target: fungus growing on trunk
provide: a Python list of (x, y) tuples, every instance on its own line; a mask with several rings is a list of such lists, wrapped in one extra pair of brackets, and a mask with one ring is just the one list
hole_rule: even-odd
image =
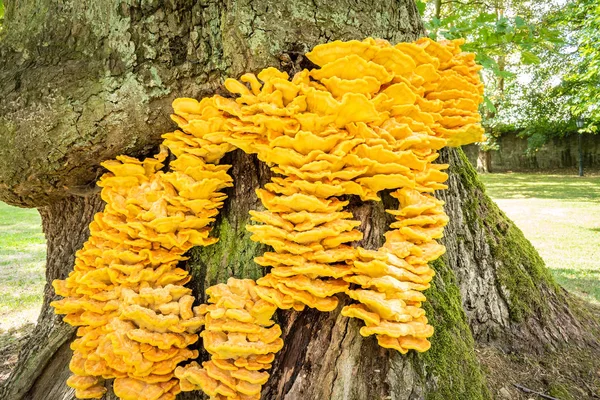
[[(306, 306), (322, 311), (334, 311), (343, 292), (357, 302), (343, 308), (342, 315), (363, 319), (362, 336), (376, 335), (379, 345), (405, 353), (409, 350), (426, 351), (433, 331), (421, 306), (435, 272), (427, 265), (446, 251), (438, 242), (449, 219), (432, 192), (446, 188), (446, 165), (434, 163), (441, 148), (480, 141), (483, 131), (477, 109), (483, 92), (473, 55), (460, 52), (460, 40), (437, 43), (427, 38), (394, 46), (385, 41), (368, 38), (362, 41), (334, 42), (317, 46), (306, 56), (320, 68), (298, 72), (293, 78), (275, 68), (225, 81), (225, 88), (237, 98), (176, 99), (172, 118), (181, 129), (164, 135), (164, 144), (176, 158), (164, 172), (165, 148), (154, 158), (142, 162), (125, 156), (103, 164), (110, 172), (99, 181), (107, 207), (90, 226), (91, 237), (78, 254), (75, 269), (65, 281), (54, 281), (56, 292), (66, 298), (53, 303), (57, 313), (67, 314), (65, 321), (79, 327), (71, 368), (74, 375), (68, 382), (79, 398), (100, 398), (103, 394), (102, 379), (115, 378), (115, 394), (124, 399), (172, 400), (178, 392), (200, 389), (215, 399), (258, 399), (275, 354), (283, 347), (280, 327), (271, 319), (277, 308), (303, 310)], [(226, 196), (218, 191), (232, 184), (227, 165), (217, 165), (224, 155), (237, 148), (254, 154), (278, 175), (256, 193), (266, 210), (252, 212), (251, 239), (274, 248), (254, 260), (271, 270), (257, 282), (233, 278), (207, 289), (210, 304), (193, 307), (191, 291), (182, 286), (190, 280), (187, 272), (176, 267), (191, 246), (210, 245), (209, 228)], [(396, 217), (382, 247), (371, 251), (352, 244), (362, 238), (358, 222), (346, 208), (350, 194), (378, 202), (381, 190), (392, 190), (400, 208), (387, 211)], [(211, 361), (176, 366), (199, 355), (186, 347), (196, 343), (201, 326), (204, 347), (211, 355)]]

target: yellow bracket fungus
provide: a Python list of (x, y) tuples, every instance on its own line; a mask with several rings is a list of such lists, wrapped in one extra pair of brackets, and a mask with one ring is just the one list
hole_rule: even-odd
[[(435, 272), (427, 265), (446, 251), (438, 242), (449, 219), (432, 192), (446, 188), (446, 164), (435, 164), (440, 148), (481, 141), (483, 132), (477, 110), (484, 93), (473, 54), (460, 52), (461, 40), (435, 42), (429, 39), (392, 45), (386, 41), (368, 38), (362, 41), (334, 42), (316, 46), (307, 56), (318, 68), (300, 71), (292, 77), (274, 68), (224, 81), (224, 86), (235, 98), (176, 99), (172, 117), (180, 129), (165, 135), (160, 154), (142, 161), (124, 155), (103, 164), (108, 171), (99, 181), (107, 208), (96, 215), (90, 226), (90, 238), (77, 253), (74, 271), (66, 279), (53, 282), (56, 293), (65, 298), (51, 303), (66, 322), (78, 327), (68, 384), (75, 389), (77, 398), (102, 398), (105, 379), (114, 379), (114, 392), (122, 399), (169, 400), (180, 392), (201, 389), (213, 399), (243, 400), (258, 399), (276, 353), (282, 348), (281, 329), (271, 318), (277, 309), (302, 310), (306, 307), (332, 312), (343, 293), (356, 302), (342, 308), (343, 315), (364, 320), (360, 335), (375, 335), (380, 345), (406, 354), (407, 350), (427, 351), (432, 330), (421, 306)], [(251, 212), (250, 239), (273, 247), (254, 261), (270, 270), (256, 281), (231, 278), (206, 290), (209, 303), (195, 306), (191, 290), (184, 287), (191, 277), (177, 265), (191, 247), (211, 245), (218, 239), (209, 237), (210, 227), (226, 197), (220, 190), (233, 184), (226, 165), (218, 165), (226, 153), (238, 148), (255, 155), (277, 175), (256, 193), (266, 210)], [(381, 249), (367, 250), (355, 245), (363, 236), (348, 207), (347, 195), (378, 201), (381, 190), (391, 190), (399, 209), (386, 210), (395, 217)], [(208, 362), (178, 365), (199, 355), (189, 348), (198, 341), (200, 328), (203, 345), (212, 358)], [(169, 150), (176, 158), (163, 168)]]

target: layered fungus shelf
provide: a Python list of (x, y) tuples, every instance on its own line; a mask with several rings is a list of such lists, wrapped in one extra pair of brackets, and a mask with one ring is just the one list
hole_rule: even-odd
[[(337, 309), (339, 296), (346, 294), (356, 302), (342, 308), (342, 315), (364, 320), (361, 336), (375, 335), (380, 346), (403, 352), (429, 350), (429, 338), (434, 332), (421, 307), (434, 272), (428, 264), (446, 251), (438, 242), (449, 219), (434, 192), (445, 188), (447, 165), (435, 163), (441, 148), (480, 141), (483, 133), (477, 111), (483, 92), (473, 54), (461, 52), (459, 40), (437, 42), (427, 39), (394, 45), (370, 38), (362, 41), (336, 42), (319, 45), (306, 55), (319, 68), (301, 71), (292, 77), (274, 68), (224, 81), (231, 98), (177, 99), (173, 105), (179, 130), (165, 134), (160, 154), (142, 161), (123, 155), (102, 165), (109, 171), (99, 181), (106, 210), (97, 214), (90, 226), (90, 238), (78, 252), (75, 267), (67, 279), (54, 281), (55, 292), (65, 298), (52, 304), (67, 323), (78, 327), (70, 368), (73, 374), (67, 381), (80, 399), (101, 398), (106, 391), (104, 380), (114, 379), (114, 392), (122, 399), (173, 400), (180, 391), (202, 390), (214, 400), (258, 400), (276, 354), (283, 346), (281, 330), (272, 317), (277, 309), (304, 310), (307, 306), (325, 312)], [(233, 184), (228, 165), (218, 164), (226, 153), (236, 149), (255, 155), (275, 172), (270, 182), (256, 192), (265, 210), (252, 212), (251, 239), (273, 248), (254, 260), (266, 269), (266, 275), (256, 281), (233, 278), (207, 289), (208, 303), (197, 305), (186, 284), (190, 279), (188, 272), (177, 266), (191, 247), (211, 245), (219, 239), (209, 237), (210, 227), (226, 197), (221, 190)], [(395, 217), (381, 249), (368, 250), (352, 245), (363, 237), (345, 199), (353, 195), (364, 201), (377, 201), (384, 189), (398, 200), (398, 209), (386, 210)], [(212, 359), (199, 365), (196, 360), (199, 335)], [(165, 167), (169, 151), (175, 158)]]

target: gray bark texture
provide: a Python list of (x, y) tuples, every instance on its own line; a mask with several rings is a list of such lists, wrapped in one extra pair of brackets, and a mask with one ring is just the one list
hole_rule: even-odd
[[(102, 172), (99, 163), (120, 154), (142, 156), (154, 153), (162, 134), (175, 128), (168, 118), (171, 101), (178, 96), (199, 98), (220, 92), (223, 79), (271, 66), (293, 72), (310, 65), (301, 55), (318, 43), (374, 36), (395, 42), (411, 41), (425, 33), (413, 0), (297, 0), (293, 1), (129, 0), (117, 1), (21, 0), (6, 2), (6, 16), (0, 44), (0, 199), (15, 205), (40, 208), (48, 241), (48, 281), (65, 275), (72, 269), (74, 253), (86, 239), (88, 222), (102, 206), (93, 183)], [(437, 274), (427, 294), (426, 312), (436, 330), (428, 353), (403, 355), (379, 347), (374, 339), (359, 336), (359, 323), (341, 316), (339, 307), (335, 312), (279, 312), (278, 318), (284, 332), (285, 347), (278, 355), (262, 399), (308, 400), (419, 399), (488, 399), (494, 395), (476, 353), (477, 346), (490, 346), (505, 352), (523, 351), (545, 353), (572, 344), (597, 351), (598, 324), (589, 318), (585, 327), (569, 307), (570, 296), (555, 284), (533, 247), (489, 199), (470, 164), (459, 149), (444, 150), (441, 161), (451, 164), (449, 190), (441, 194), (451, 220), (444, 240), (449, 252), (433, 264)], [(221, 240), (211, 247), (191, 250), (187, 267), (193, 276), (191, 286), (199, 301), (204, 301), (204, 289), (231, 276), (256, 279), (264, 273), (252, 258), (266, 249), (251, 241), (245, 227), (249, 220), (248, 210), (261, 208), (254, 190), (269, 181), (270, 171), (254, 157), (238, 151), (227, 156), (235, 183), (212, 233)], [(47, 285), (43, 311), (33, 336), (21, 352), (19, 364), (0, 389), (0, 399), (71, 400), (74, 392), (65, 385), (73, 330), (53, 315), (47, 305), (53, 298), (52, 288)], [(380, 245), (389, 222), (383, 207), (394, 203), (388, 195), (382, 203), (365, 203), (353, 200), (352, 209), (365, 235), (361, 245), (372, 249)], [(181, 394), (181, 399), (202, 399), (201, 392)]]

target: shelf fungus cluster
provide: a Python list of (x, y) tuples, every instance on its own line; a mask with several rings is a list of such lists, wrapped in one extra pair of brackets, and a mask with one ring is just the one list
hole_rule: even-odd
[[(281, 330), (272, 318), (277, 309), (333, 311), (341, 294), (355, 301), (341, 309), (344, 316), (363, 319), (362, 336), (376, 335), (379, 345), (405, 353), (409, 350), (426, 351), (433, 331), (421, 306), (435, 272), (427, 265), (446, 251), (438, 241), (449, 218), (432, 192), (446, 188), (446, 165), (436, 163), (441, 148), (480, 141), (483, 133), (477, 111), (483, 92), (473, 54), (461, 52), (459, 40), (437, 42), (427, 39), (394, 45), (370, 38), (362, 41), (336, 42), (316, 46), (307, 56), (318, 68), (300, 71), (292, 77), (274, 68), (224, 81), (231, 97), (215, 96), (201, 100), (176, 99), (172, 117), (180, 129), (164, 135), (164, 149), (154, 158), (141, 161), (123, 156), (103, 164), (110, 172), (101, 178), (102, 195), (107, 205), (90, 226), (90, 239), (77, 254), (75, 269), (65, 281), (54, 281), (55, 290), (65, 298), (53, 303), (57, 313), (66, 314), (65, 321), (78, 327), (68, 384), (76, 389), (77, 398), (100, 398), (105, 391), (103, 380), (114, 378), (115, 393), (123, 399), (171, 400), (179, 391), (202, 390), (214, 400), (258, 400), (276, 353), (282, 348)], [(254, 240), (273, 248), (254, 260), (268, 269), (266, 275), (256, 281), (233, 278), (207, 289), (208, 304), (194, 306), (191, 290), (183, 286), (191, 277), (177, 265), (192, 246), (213, 244), (217, 239), (209, 237), (209, 228), (226, 196), (219, 191), (232, 184), (227, 165), (218, 165), (225, 153), (237, 149), (256, 155), (275, 173), (270, 182), (256, 192), (265, 210), (250, 212), (253, 223), (247, 226)], [(364, 236), (348, 207), (348, 196), (357, 196), (363, 201), (380, 201), (379, 193), (386, 189), (398, 200), (398, 209), (386, 210), (395, 217), (382, 247), (371, 251), (355, 245)], [(178, 365), (199, 355), (193, 347), (203, 326), (202, 342), (211, 360)], [(165, 169), (166, 147), (176, 157)]]
[(252, 280), (230, 278), (226, 284), (219, 284), (206, 289), (209, 305), (201, 305), (201, 311), (205, 317), (206, 324), (202, 335), (204, 347), (211, 355), (211, 360), (203, 363), (202, 367), (196, 362), (177, 368), (175, 374), (180, 380), (181, 389), (185, 391), (200, 389), (213, 398), (218, 399), (232, 399), (241, 400), (260, 399), (262, 385), (267, 382), (269, 375), (265, 370), (270, 369), (276, 353), (283, 347), (280, 328), (271, 318), (278, 307), (259, 296), (256, 283)]
[(110, 171), (100, 179), (103, 200), (107, 203), (104, 211), (96, 214), (90, 226), (90, 238), (77, 253), (74, 270), (66, 279), (53, 281), (55, 292), (65, 298), (52, 303), (57, 314), (66, 314), (65, 322), (78, 327), (77, 338), (71, 345), (74, 353), (69, 366), (73, 374), (67, 381), (79, 399), (101, 398), (105, 392), (104, 379), (114, 379), (114, 391), (121, 399), (140, 400), (172, 400), (182, 390), (173, 372), (179, 363), (198, 356), (198, 350), (192, 350), (190, 346), (198, 341), (198, 332), (205, 318), (201, 308), (193, 307), (195, 299), (184, 285), (190, 280), (189, 273), (177, 266), (191, 247), (212, 244), (216, 239), (208, 237), (209, 227), (225, 197), (219, 190), (231, 185), (231, 179), (226, 172), (228, 167), (208, 164), (200, 156), (178, 151), (179, 158), (171, 162), (169, 172), (161, 172), (168, 152), (164, 146), (158, 156), (142, 161), (124, 155), (102, 165)]

